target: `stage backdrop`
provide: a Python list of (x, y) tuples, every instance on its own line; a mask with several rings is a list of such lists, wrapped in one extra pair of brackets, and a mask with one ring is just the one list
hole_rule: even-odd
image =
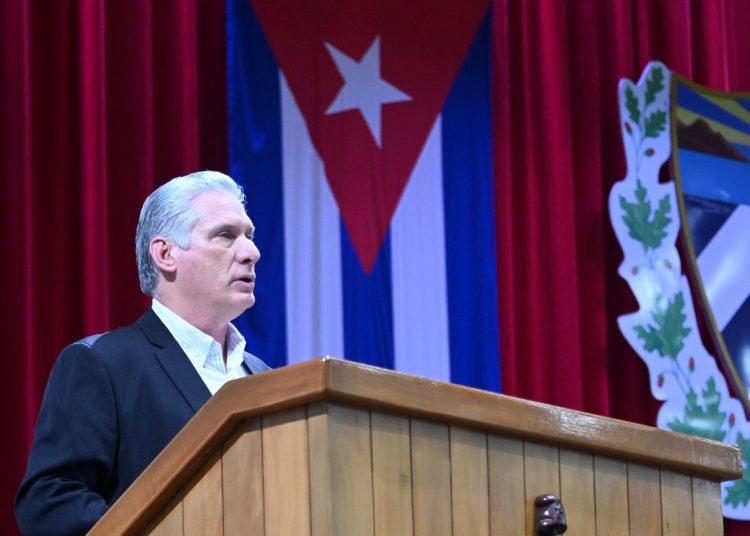
[[(445, 2), (412, 11), (404, 21), (378, 20), (378, 11), (347, 11), (339, 5), (309, 13), (311, 56), (300, 66), (283, 24), (301, 24), (303, 2), (287, 7), (287, 18), (274, 15), (275, 2), (134, 1), (120, 3), (67, 0), (51, 3), (8, 0), (0, 3), (0, 153), (4, 184), (0, 213), (7, 249), (3, 267), (3, 312), (2, 408), (7, 438), (2, 447), (4, 481), (0, 494), (0, 533), (14, 534), (11, 500), (23, 472), (33, 425), (50, 367), (64, 343), (131, 322), (148, 303), (138, 292), (132, 239), (139, 207), (149, 190), (173, 176), (204, 167), (235, 172), (249, 184), (251, 217), (275, 210), (281, 223), (259, 225), (258, 315), (242, 321), (256, 352), (276, 364), (322, 351), (398, 366), (411, 345), (433, 345), (441, 358), (405, 368), (563, 406), (653, 424), (657, 405), (649, 395), (647, 371), (620, 335), (615, 318), (638, 307), (616, 270), (622, 256), (605, 213), (608, 192), (625, 171), (618, 125), (617, 80), (636, 79), (648, 60), (657, 59), (691, 80), (723, 90), (750, 89), (750, 3), (735, 1), (556, 0)], [(378, 83), (377, 99), (364, 102), (338, 90), (356, 69), (368, 67)], [(371, 191), (350, 191), (336, 182), (334, 167), (356, 165), (358, 173), (371, 173)], [(272, 145), (278, 165), (254, 169), (236, 152), (235, 141), (249, 142), (251, 162)], [(299, 180), (303, 173), (316, 178), (310, 194), (287, 200), (286, 181)], [(398, 108), (424, 95), (433, 100), (419, 122)], [(343, 128), (363, 153), (347, 164), (349, 153), (332, 135)], [(313, 75), (318, 93), (303, 104), (298, 79)], [(228, 100), (227, 65), (231, 65), (231, 97), (240, 82), (254, 101)], [(305, 160), (288, 162), (287, 141), (306, 150)], [(306, 303), (333, 312), (306, 325), (314, 311), (294, 308)], [(430, 317), (411, 333), (399, 319), (426, 315)], [(349, 23), (345, 33), (314, 34), (341, 20)], [(377, 204), (369, 213), (355, 202), (365, 195)], [(339, 285), (341, 303), (330, 304), (331, 296), (328, 285)], [(308, 286), (323, 270), (331, 270), (331, 279)], [(227, 135), (245, 122), (244, 141)], [(401, 290), (420, 296), (400, 304)], [(471, 244), (494, 235), (495, 246)], [(484, 282), (480, 292), (471, 289), (477, 276)], [(401, 267), (401, 254), (418, 256)], [(728, 532), (739, 535), (743, 528), (735, 523)], [(301, 228), (309, 220), (320, 227)]]

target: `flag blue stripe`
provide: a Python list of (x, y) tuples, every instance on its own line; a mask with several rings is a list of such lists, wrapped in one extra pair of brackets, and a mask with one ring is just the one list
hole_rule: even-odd
[(486, 15), (444, 107), (442, 117), (444, 198), (445, 208), (446, 256), (448, 280), (448, 305), (450, 324), (451, 380), (456, 383), (494, 391), (500, 391), (500, 375), (497, 294), (496, 257), (494, 225), (494, 189), (492, 169), (492, 135), (490, 111), (490, 18)]
[(344, 346), (347, 359), (390, 369), (394, 367), (394, 344), (391, 281), (390, 236), (386, 237), (370, 274), (365, 274), (343, 223), (341, 229), (342, 285), (344, 315)]
[(270, 365), (275, 367), (286, 364), (287, 349), (286, 336), (284, 272), (279, 268), (284, 266), (284, 243), (279, 86), (278, 68), (259, 23), (247, 0), (227, 0), (227, 37), (230, 173), (246, 190), (248, 213), (257, 226), (256, 242), (261, 252), (261, 260), (257, 266), (256, 305), (234, 322), (248, 341), (248, 351), (259, 355)]

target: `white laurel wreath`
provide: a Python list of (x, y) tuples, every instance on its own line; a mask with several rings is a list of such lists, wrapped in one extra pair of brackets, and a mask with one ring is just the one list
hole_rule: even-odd
[[(658, 136), (647, 136), (643, 124), (634, 126), (627, 108), (626, 91), (631, 100), (635, 95), (643, 116), (660, 110), (665, 112), (669, 126), (669, 98), (671, 73), (661, 62), (650, 62), (636, 85), (628, 79), (621, 79), (618, 90), (622, 135), (627, 163), (627, 173), (624, 179), (614, 184), (609, 196), (610, 219), (624, 254), (624, 258), (618, 269), (618, 274), (627, 281), (639, 304), (638, 311), (620, 316), (618, 322), (621, 332), (649, 369), (651, 391), (655, 399), (665, 401), (658, 412), (657, 423), (658, 428), (670, 430), (669, 424), (684, 416), (689, 389), (698, 396), (699, 403), (703, 404), (704, 388), (711, 379), (720, 398), (718, 411), (725, 415), (721, 430), (725, 432), (724, 442), (736, 445), (738, 432), (745, 438), (750, 438), (750, 429), (741, 402), (730, 395), (725, 377), (717, 367), (716, 359), (708, 353), (701, 341), (688, 282), (682, 270), (676, 243), (680, 226), (680, 215), (677, 207), (675, 182), (659, 183), (659, 171), (671, 154), (670, 130), (665, 127)], [(625, 222), (621, 199), (632, 199), (639, 184), (646, 190), (646, 198), (654, 208), (666, 196), (669, 200), (668, 224), (665, 228), (666, 236), (658, 247), (649, 249), (633, 237)], [(644, 342), (637, 334), (636, 326), (653, 325), (655, 316), (663, 312), (681, 293), (684, 300), (685, 327), (690, 329), (675, 360), (663, 357), (655, 350), (647, 351)], [(722, 484), (724, 516), (744, 520), (750, 519), (750, 503), (734, 506), (725, 500), (732, 481)], [(653, 87), (647, 103), (647, 81), (654, 69), (661, 69), (664, 75), (664, 85), (654, 96)], [(746, 466), (744, 479), (750, 478)]]

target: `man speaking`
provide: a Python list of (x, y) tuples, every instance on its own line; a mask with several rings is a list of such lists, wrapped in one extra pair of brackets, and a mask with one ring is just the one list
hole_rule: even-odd
[(136, 253), (141, 290), (153, 298), (152, 307), (132, 325), (81, 340), (63, 349), (51, 372), (36, 427), (28, 468), (16, 498), (16, 517), (24, 535), (84, 535), (197, 411), (225, 382), (269, 369), (260, 359), (244, 351), (246, 341), (230, 322), (254, 304), (255, 266), (261, 255), (254, 242), (254, 226), (245, 211), (243, 191), (228, 175), (208, 171), (175, 178), (154, 191), (143, 204), (136, 234)]

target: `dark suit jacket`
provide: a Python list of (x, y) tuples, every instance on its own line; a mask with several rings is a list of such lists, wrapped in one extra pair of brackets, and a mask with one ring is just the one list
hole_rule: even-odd
[[(135, 324), (76, 342), (63, 350), (51, 372), (38, 419), (27, 471), (16, 498), (16, 516), (22, 532), (27, 535), (84, 535), (207, 400), (210, 392), (181, 348), (155, 313), (150, 309)], [(259, 358), (245, 353), (245, 366), (254, 373), (269, 369)]]

